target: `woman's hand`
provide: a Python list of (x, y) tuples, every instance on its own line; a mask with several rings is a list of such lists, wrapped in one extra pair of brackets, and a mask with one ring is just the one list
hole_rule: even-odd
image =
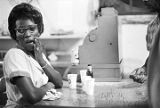
[(47, 90), (45, 91), (51, 90), (49, 89), (55, 88), (55, 85), (51, 82), (49, 82), (45, 85), (41, 87)]
[(147, 76), (145, 67), (140, 67), (142, 68), (138, 68), (133, 71), (130, 75), (129, 77), (134, 80), (134, 81), (139, 83), (143, 83), (147, 80)]
[(35, 38), (35, 42), (34, 51), (35, 58), (40, 65), (43, 66), (46, 64), (45, 60), (43, 58), (43, 49), (40, 41), (39, 38)]

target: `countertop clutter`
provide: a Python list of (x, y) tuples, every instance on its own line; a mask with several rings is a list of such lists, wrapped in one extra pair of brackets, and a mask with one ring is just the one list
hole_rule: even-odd
[(64, 81), (64, 85), (62, 89), (58, 89), (56, 90), (63, 93), (61, 94), (63, 94), (61, 98), (53, 101), (42, 101), (32, 106), (33, 105), (25, 106), (28, 108), (51, 108), (56, 107), (61, 108), (68, 107), (66, 108), (75, 107), (73, 108), (78, 107), (76, 108), (82, 107), (89, 108), (94, 107), (117, 108), (149, 108), (147, 101), (148, 97), (147, 96), (146, 89), (147, 91), (146, 83), (142, 84), (137, 83), (132, 81), (133, 80), (126, 79), (119, 82), (95, 82), (94, 93), (94, 95), (89, 95), (85, 92), (83, 91), (81, 83), (77, 83), (77, 88), (75, 89), (70, 89), (67, 81)]

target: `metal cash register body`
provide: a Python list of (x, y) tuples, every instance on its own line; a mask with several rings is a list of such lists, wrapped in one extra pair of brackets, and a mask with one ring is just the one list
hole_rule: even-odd
[(79, 59), (80, 65), (83, 65), (92, 64), (93, 72), (93, 76), (95, 79), (95, 81), (119, 81), (121, 80), (122, 66), (121, 44), (121, 39), (119, 34), (118, 12), (113, 8), (103, 8), (102, 11), (102, 16), (98, 17), (98, 25), (97, 29), (92, 30), (86, 37), (83, 43), (79, 48), (78, 55), (79, 53)]

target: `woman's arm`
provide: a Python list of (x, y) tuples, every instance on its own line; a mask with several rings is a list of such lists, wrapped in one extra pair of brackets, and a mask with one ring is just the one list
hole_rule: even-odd
[(22, 97), (23, 99), (24, 100), (29, 103), (32, 104), (36, 103), (42, 100), (42, 99), (45, 94), (49, 89), (54, 88), (54, 85), (50, 82), (49, 82), (45, 85), (39, 88), (37, 88), (34, 86), (30, 77), (21, 76), (13, 78), (13, 80), (15, 84), (18, 88), (22, 94), (24, 96)]
[(55, 88), (61, 88), (63, 85), (62, 78), (61, 74), (57, 71), (51, 66), (49, 64), (45, 64), (43, 68), (43, 69), (48, 77), (49, 77), (49, 81), (50, 81), (55, 84)]
[(60, 73), (54, 69), (51, 65), (46, 62), (46, 60), (44, 60), (43, 53), (43, 49), (41, 44), (39, 40), (40, 39), (35, 39), (35, 47), (34, 48), (35, 58), (40, 65), (43, 69), (46, 74), (49, 78), (49, 82), (50, 81), (55, 84), (56, 89), (57, 88), (61, 88), (63, 86), (62, 77)]

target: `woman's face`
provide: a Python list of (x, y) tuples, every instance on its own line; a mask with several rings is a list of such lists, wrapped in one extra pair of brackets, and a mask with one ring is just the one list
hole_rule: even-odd
[(37, 24), (35, 24), (32, 20), (28, 19), (20, 19), (16, 21), (16, 29), (15, 27), (16, 33), (17, 39), (16, 39), (19, 46), (25, 50), (26, 51), (32, 51), (34, 50), (35, 42), (35, 38), (39, 37), (40, 35), (39, 31), (38, 30)]

